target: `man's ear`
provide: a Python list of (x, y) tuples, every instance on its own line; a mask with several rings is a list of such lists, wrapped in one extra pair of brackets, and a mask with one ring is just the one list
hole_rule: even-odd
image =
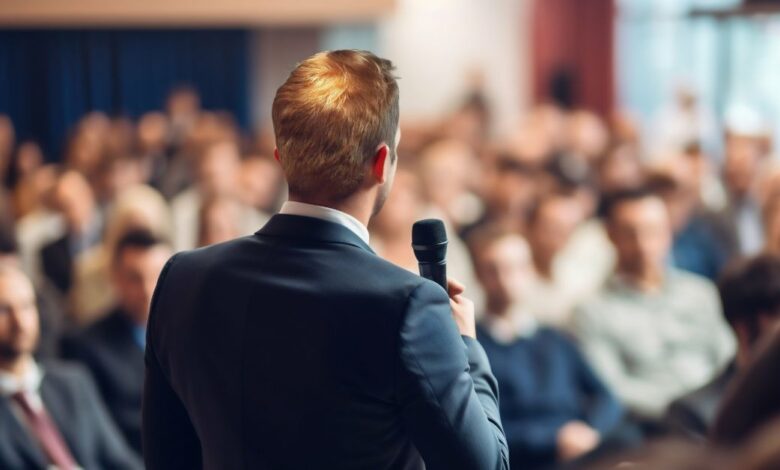
[(281, 163), (280, 160), (278, 149), (278, 148), (275, 147), (273, 152), (274, 158), (277, 162)]
[(385, 167), (390, 164), (389, 158), (389, 148), (386, 144), (382, 144), (378, 149), (374, 157), (372, 169), (372, 173), (376, 181), (381, 184), (385, 182)]

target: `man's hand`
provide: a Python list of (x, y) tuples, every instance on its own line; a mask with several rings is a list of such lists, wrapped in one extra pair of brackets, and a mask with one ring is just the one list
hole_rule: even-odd
[(453, 318), (462, 336), (467, 336), (476, 339), (475, 314), (475, 310), (474, 303), (469, 299), (462, 295), (465, 289), (465, 287), (457, 281), (453, 279), (448, 279), (448, 293), (450, 297), (450, 302)]
[(594, 449), (600, 443), (600, 434), (593, 428), (581, 421), (570, 421), (560, 428), (557, 434), (557, 442), (558, 456), (560, 460), (565, 461), (571, 460), (580, 456)]

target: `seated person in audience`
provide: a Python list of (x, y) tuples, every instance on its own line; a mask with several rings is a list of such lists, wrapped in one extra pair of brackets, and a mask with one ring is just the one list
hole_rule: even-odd
[[(177, 195), (171, 202), (171, 210), (174, 233), (173, 238), (174, 247), (177, 251), (191, 249), (198, 246), (199, 239), (200, 216), (205, 202), (217, 198), (240, 198), (241, 159), (238, 146), (234, 141), (218, 141), (205, 147), (197, 162), (197, 180), (194, 186)], [(268, 219), (267, 215), (242, 203), (239, 207), (239, 236), (250, 235), (263, 226)]]
[(245, 235), (242, 228), (242, 214), (243, 208), (240, 202), (235, 198), (227, 196), (217, 196), (205, 200), (202, 204), (199, 215), (198, 236), (197, 247), (206, 246), (223, 242), (240, 237)]
[(708, 384), (674, 401), (667, 412), (666, 421), (671, 430), (698, 439), (705, 439), (727, 387), (735, 376), (738, 370), (744, 370), (752, 358), (756, 345), (768, 335), (779, 322), (780, 318), (780, 256), (760, 255), (753, 258), (736, 262), (725, 271), (719, 283), (720, 294), (725, 318), (732, 328), (737, 339), (737, 354), (734, 362)]
[(535, 274), (526, 299), (533, 315), (542, 323), (562, 329), (568, 328), (573, 307), (590, 294), (595, 287), (591, 287), (590, 277), (582, 274), (593, 267), (573, 264), (567, 256), (561, 256), (577, 226), (582, 222), (584, 213), (581, 203), (577, 198), (576, 193), (554, 192), (541, 198), (529, 215), (527, 234), (531, 249)]
[(486, 306), (477, 329), (477, 336), (489, 358), (501, 392), (500, 411), (510, 450), (510, 462), (517, 468), (541, 468), (584, 456), (606, 443), (623, 417), (622, 407), (594, 373), (576, 347), (567, 337), (553, 329), (539, 325), (523, 303), (523, 297), (533, 273), (528, 245), (521, 236), (496, 226), (485, 226), (474, 231), (468, 241), (477, 274), (486, 294)]
[(720, 226), (712, 220), (712, 214), (702, 208), (698, 194), (690, 182), (685, 180), (684, 175), (679, 174), (687, 168), (683, 166), (683, 170), (667, 170), (655, 172), (648, 177), (648, 184), (665, 202), (669, 211), (674, 234), (672, 246), (672, 263), (675, 267), (715, 280), (727, 262), (730, 255), (728, 246), (724, 241), (727, 236)]
[(41, 251), (41, 260), (44, 273), (47, 279), (63, 294), (67, 294), (71, 288), (73, 279), (72, 273), (75, 258), (99, 242), (102, 228), (93, 192), (88, 182), (80, 173), (70, 170), (60, 174), (54, 189), (54, 205), (62, 215), (66, 228), (63, 236), (44, 246)]
[(112, 277), (117, 297), (117, 306), (108, 316), (94, 324), (77, 336), (67, 339), (63, 347), (63, 354), (67, 357), (81, 362), (87, 366), (96, 380), (102, 396), (113, 418), (131, 446), (140, 453), (141, 449), (141, 403), (143, 395), (145, 331), (153, 291), (162, 268), (173, 252), (167, 243), (149, 231), (135, 230), (127, 233), (116, 243), (112, 263)]
[(126, 443), (110, 418), (89, 375), (79, 367), (62, 363), (39, 365), (32, 355), (39, 337), (39, 322), (33, 287), (27, 277), (17, 268), (7, 265), (0, 265), (0, 443), (0, 468), (9, 469), (35, 468), (86, 469), (126, 469), (141, 468), (140, 462)]
[(668, 212), (660, 197), (646, 190), (630, 190), (614, 194), (605, 201), (604, 214), (607, 231), (617, 253), (617, 263), (615, 271), (595, 297), (577, 308), (574, 317), (574, 330), (592, 364), (637, 418), (645, 424), (648, 431), (657, 431), (656, 423), (672, 400), (706, 383), (732, 359), (735, 349), (734, 338), (723, 320), (716, 290), (712, 284), (704, 278), (669, 267), (667, 261), (670, 252), (672, 233)]

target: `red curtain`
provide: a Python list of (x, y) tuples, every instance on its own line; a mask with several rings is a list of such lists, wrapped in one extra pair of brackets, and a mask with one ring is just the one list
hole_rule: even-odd
[(612, 111), (615, 97), (613, 64), (614, 52), (614, 21), (615, 9), (614, 0), (534, 0), (532, 7), (532, 37), (533, 95), (536, 101), (546, 101), (557, 95), (568, 99), (573, 106), (588, 109), (606, 117)]

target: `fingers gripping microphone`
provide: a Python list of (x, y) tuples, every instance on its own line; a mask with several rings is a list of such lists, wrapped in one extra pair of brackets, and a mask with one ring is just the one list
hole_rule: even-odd
[(438, 219), (426, 219), (418, 221), (413, 225), (412, 232), (412, 247), (418, 261), (420, 274), (423, 277), (433, 281), (440, 285), (447, 291), (446, 254), (448, 241), (445, 227), (442, 221)]

